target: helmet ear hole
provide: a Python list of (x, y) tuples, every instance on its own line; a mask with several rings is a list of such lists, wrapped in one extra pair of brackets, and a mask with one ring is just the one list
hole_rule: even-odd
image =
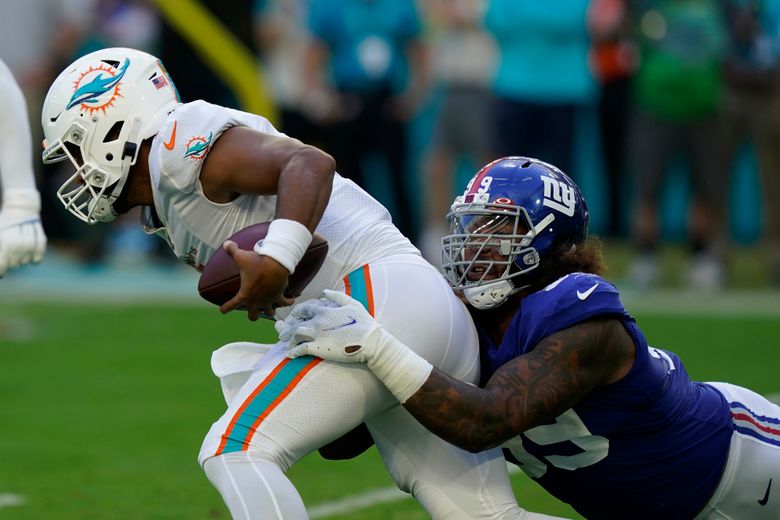
[(112, 142), (118, 139), (121, 133), (121, 131), (124, 125), (124, 121), (116, 121), (108, 131), (104, 137), (103, 142), (104, 143)]
[(112, 161), (113, 159), (113, 154), (111, 153), (107, 153), (106, 156), (106, 160), (108, 161)]

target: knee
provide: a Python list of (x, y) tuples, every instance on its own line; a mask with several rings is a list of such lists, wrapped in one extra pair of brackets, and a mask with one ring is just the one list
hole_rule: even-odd
[(285, 471), (291, 467), (293, 462), (288, 460), (281, 449), (271, 446), (265, 447), (253, 444), (252, 449), (244, 451), (207, 452), (201, 451), (198, 457), (198, 462), (205, 471), (207, 465), (213, 465), (217, 461), (221, 461), (220, 464), (225, 465), (241, 465), (254, 462), (270, 463)]
[(273, 467), (282, 472), (288, 469), (266, 453), (260, 452), (254, 452), (242, 451), (238, 452), (223, 453), (218, 455), (213, 455), (199, 460), (200, 465), (210, 482), (216, 486), (230, 479), (230, 475), (243, 474), (247, 472), (256, 471), (251, 468), (264, 467)]
[(227, 431), (225, 427), (225, 415), (220, 420), (214, 423), (205, 437), (198, 455), (198, 464), (205, 469), (206, 464), (213, 460), (222, 460), (223, 464), (250, 460), (271, 462), (285, 471), (295, 462), (287, 456), (287, 450), (268, 436), (257, 432), (252, 436), (251, 445), (246, 445), (247, 439)]

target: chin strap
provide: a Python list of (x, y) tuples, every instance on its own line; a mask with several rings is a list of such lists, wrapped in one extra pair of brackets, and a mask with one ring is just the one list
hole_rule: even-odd
[(117, 197), (113, 195), (106, 197), (99, 197), (91, 199), (88, 204), (88, 214), (90, 221), (89, 223), (105, 223), (110, 222), (116, 219), (118, 215), (112, 206)]
[(498, 280), (493, 282), (481, 285), (477, 287), (468, 287), (462, 290), (470, 305), (478, 309), (482, 310), (494, 308), (504, 303), (508, 297), (517, 292), (523, 288), (515, 288), (510, 280)]

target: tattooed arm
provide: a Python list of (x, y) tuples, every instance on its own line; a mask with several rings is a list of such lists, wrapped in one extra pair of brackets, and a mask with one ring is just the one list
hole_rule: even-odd
[(514, 359), (500, 368), (483, 388), (474, 387), (452, 378), (435, 368), (427, 380), (403, 405), (426, 428), (454, 445), (475, 452), (496, 446), (533, 427), (551, 420), (571, 407), (597, 386), (617, 381), (628, 373), (632, 365), (635, 351), (631, 338), (617, 319), (604, 318), (584, 322), (546, 337), (529, 353)]
[(483, 389), (452, 378), (437, 369), (387, 332), (370, 316), (361, 304), (342, 293), (326, 290), (322, 299), (305, 302), (295, 307), (284, 322), (277, 322), (277, 330), (289, 356), (311, 355), (338, 362), (364, 362), (418, 421), (434, 433), (455, 445), (475, 452), (496, 446), (530, 428), (550, 421), (571, 407), (597, 386), (614, 382), (625, 376), (632, 366), (635, 354), (634, 341), (616, 318), (598, 318), (580, 323), (542, 339), (530, 353), (513, 359), (498, 370)]

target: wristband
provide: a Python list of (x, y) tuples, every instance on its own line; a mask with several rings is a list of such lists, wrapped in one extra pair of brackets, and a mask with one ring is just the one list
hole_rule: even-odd
[(3, 191), (2, 199), (3, 203), (2, 208), (5, 210), (24, 210), (30, 213), (36, 214), (40, 212), (41, 200), (39, 192), (34, 189), (8, 189)]
[(369, 367), (391, 392), (402, 405), (420, 389), (430, 376), (433, 366), (426, 360), (403, 344), (383, 329), (379, 330), (375, 355), (367, 361)]
[(265, 238), (257, 242), (254, 247), (254, 251), (258, 254), (271, 257), (282, 265), (292, 274), (296, 266), (304, 255), (311, 242), (312, 234), (307, 227), (297, 221), (286, 219), (276, 219), (271, 222)]

